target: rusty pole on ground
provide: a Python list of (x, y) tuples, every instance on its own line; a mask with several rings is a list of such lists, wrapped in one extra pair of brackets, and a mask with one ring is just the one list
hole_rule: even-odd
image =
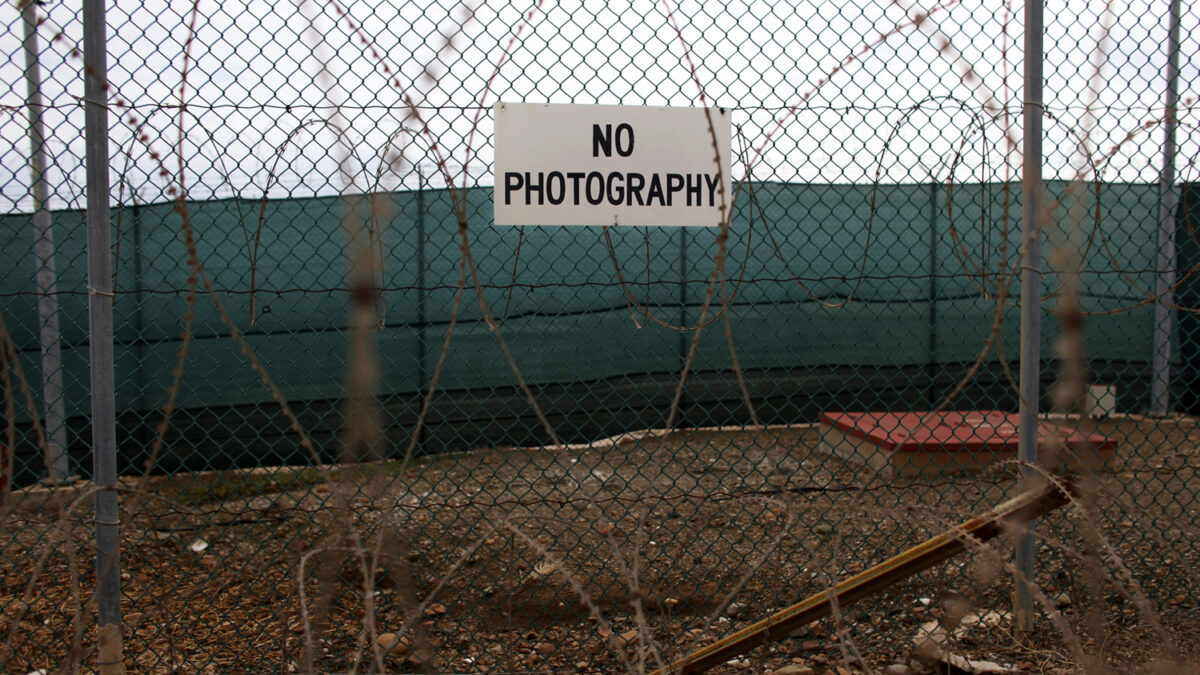
[(653, 675), (678, 675), (703, 672), (762, 645), (779, 640), (797, 628), (830, 615), (834, 601), (841, 607), (871, 596), (902, 580), (918, 573), (1011, 529), (1022, 530), (1027, 523), (1069, 502), (1075, 493), (1071, 483), (1047, 482), (1038, 489), (1024, 492), (997, 506), (988, 513), (971, 519), (955, 527), (837, 584), (831, 589), (811, 595), (803, 601), (755, 623), (719, 641), (685, 656), (664, 669), (654, 671)]

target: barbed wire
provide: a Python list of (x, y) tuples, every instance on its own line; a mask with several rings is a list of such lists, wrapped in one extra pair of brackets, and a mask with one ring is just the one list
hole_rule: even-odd
[[(190, 369), (189, 377), (209, 381), (218, 387), (226, 369), (244, 369), (253, 375), (254, 386), (264, 388), (268, 394), (246, 406), (262, 412), (271, 424), (283, 421), (294, 438), (280, 444), (290, 446), (295, 442), (327, 483), (337, 483), (328, 467), (323, 466), (320, 451), (336, 450), (359, 460), (383, 449), (384, 442), (374, 424), (394, 426), (400, 440), (393, 449), (402, 453), (401, 469), (410, 469), (425, 450), (421, 445), (426, 428), (441, 425), (439, 432), (453, 436), (451, 443), (471, 445), (471, 433), (484, 433), (483, 424), (502, 417), (492, 410), (464, 422), (442, 419), (434, 413), (433, 401), (441, 392), (439, 378), (449, 369), (451, 349), (462, 326), (472, 325), (479, 335), (485, 325), (489, 351), (478, 348), (453, 366), (469, 370), (483, 368), (482, 358), (510, 369), (506, 383), (520, 390), (520, 403), (498, 402), (505, 408), (503, 420), (522, 418), (512, 424), (539, 428), (550, 446), (558, 445), (564, 411), (543, 409), (541, 389), (529, 385), (523, 374), (533, 359), (545, 358), (536, 345), (527, 351), (511, 350), (505, 336), (516, 333), (508, 322), (527, 317), (585, 317), (597, 313), (628, 313), (635, 329), (656, 322), (661, 327), (692, 332), (691, 341), (681, 334), (675, 359), (656, 366), (657, 372), (673, 372), (673, 399), (668, 410), (660, 411), (668, 428), (686, 425), (683, 401), (691, 370), (700, 363), (701, 332), (719, 321), (724, 321), (726, 354), (718, 355), (738, 379), (738, 394), (715, 402), (702, 399), (692, 408), (709, 405), (730, 408), (720, 414), (748, 417), (757, 424), (761, 415), (799, 415), (800, 404), (794, 412), (764, 412), (762, 398), (772, 395), (803, 399), (791, 403), (812, 404), (804, 392), (751, 389), (744, 378), (734, 328), (744, 330), (752, 325), (732, 310), (755, 307), (781, 323), (789, 321), (785, 309), (817, 302), (832, 309), (854, 306), (873, 308), (862, 315), (870, 323), (876, 305), (930, 305), (928, 363), (932, 366), (937, 360), (938, 336), (934, 332), (937, 302), (973, 301), (984, 309), (971, 316), (975, 324), (969, 338), (978, 348), (972, 356), (941, 361), (929, 375), (929, 401), (944, 410), (956, 400), (987, 362), (1000, 362), (1010, 390), (1008, 399), (996, 394), (997, 406), (1020, 398), (1004, 351), (1007, 310), (1017, 305), (1007, 292), (1019, 272), (1018, 262), (1025, 252), (1008, 239), (1018, 224), (1009, 211), (1016, 184), (1007, 179), (994, 184), (1001, 171), (1014, 167), (1015, 126), (1009, 117), (1020, 109), (1014, 104), (1009, 87), (1008, 24), (1014, 19), (1007, 2), (1001, 23), (1004, 40), (1002, 91), (992, 91), (983, 83), (982, 66), (989, 65), (972, 50), (957, 46), (957, 36), (944, 35), (930, 18), (959, 4), (956, 0), (936, 4), (924, 11), (901, 11), (873, 22), (872, 29), (851, 38), (844, 61), (811, 72), (811, 79), (795, 83), (795, 90), (779, 98), (796, 100), (792, 105), (740, 102), (733, 110), (749, 116), (757, 132), (752, 141), (743, 136), (741, 156), (732, 162), (753, 169), (765, 168), (772, 176), (801, 176), (801, 167), (833, 167), (847, 181), (819, 183), (827, 189), (817, 200), (838, 198), (863, 200), (866, 215), (856, 211), (852, 222), (831, 223), (837, 216), (813, 217), (811, 212), (795, 216), (811, 228), (781, 234), (780, 223), (791, 216), (774, 213), (767, 198), (759, 199), (769, 186), (783, 181), (749, 181), (752, 171), (738, 181), (738, 197), (722, 195), (731, 205), (744, 196), (745, 220), (729, 218), (717, 230), (704, 230), (705, 239), (693, 249), (701, 254), (700, 260), (681, 258), (689, 253), (686, 245), (680, 245), (681, 259), (657, 260), (649, 229), (631, 231), (607, 228), (602, 233), (579, 234), (563, 247), (593, 246), (585, 260), (571, 260), (572, 272), (589, 272), (606, 278), (576, 282), (553, 265), (563, 254), (558, 242), (540, 247), (524, 228), (515, 233), (515, 246), (499, 253), (485, 248), (489, 241), (472, 236), (485, 226), (486, 207), (470, 200), (465, 188), (485, 186), (486, 175), (471, 168), (488, 136), (489, 98), (501, 98), (503, 85), (513, 85), (501, 69), (521, 46), (519, 38), (536, 32), (537, 24), (555, 8), (539, 1), (518, 12), (507, 40), (497, 39), (502, 48), (498, 58), (487, 53), (474, 70), (472, 105), (437, 104), (421, 99), (425, 93), (463, 84), (448, 63), (453, 57), (479, 58), (473, 40), (462, 40), (470, 14), (453, 29), (430, 37), (432, 56), (423, 66), (418, 81), (410, 86), (389, 70), (394, 60), (372, 42), (366, 19), (356, 18), (355, 7), (332, 2), (319, 7), (299, 10), (310, 34), (295, 38), (310, 45), (317, 56), (328, 37), (321, 32), (323, 10), (333, 11), (332, 26), (342, 32), (363, 61), (354, 61), (364, 82), (369, 70), (390, 76), (385, 79), (402, 104), (355, 103), (353, 100), (337, 100), (339, 91), (328, 66), (337, 57), (324, 53), (313, 81), (324, 83), (318, 101), (204, 102), (188, 97), (207, 73), (196, 69), (193, 50), (200, 47), (199, 4), (173, 20), (186, 27), (177, 86), (171, 70), (171, 97), (178, 93), (178, 102), (146, 101), (142, 94), (114, 100), (108, 110), (119, 113), (113, 135), (122, 139), (117, 155), (126, 163), (117, 183), (117, 271), (143, 264), (147, 253), (120, 248), (131, 204), (124, 198), (127, 186), (135, 203), (144, 187), (159, 188), (160, 203), (172, 209), (172, 220), (153, 223), (155, 228), (171, 227), (183, 250), (171, 249), (156, 256), (164, 268), (186, 267), (186, 288), (168, 272), (159, 286), (122, 279), (124, 286), (113, 298), (182, 298), (186, 300), (186, 308), (173, 304), (154, 317), (154, 327), (164, 334), (184, 327), (181, 336), (147, 340), (148, 327), (138, 322), (134, 339), (120, 339), (117, 344), (178, 344), (173, 360), (148, 376), (169, 379), (152, 436), (122, 439), (129, 448), (146, 454), (137, 488), (122, 489), (127, 512), (134, 522), (168, 532), (282, 521), (288, 511), (307, 515), (311, 524), (320, 529), (319, 541), (302, 541), (297, 585), (308, 670), (338, 668), (317, 659), (313, 627), (338, 614), (332, 599), (315, 602), (311, 615), (303, 566), (322, 551), (354, 552), (364, 565), (363, 579), (371, 579), (387, 535), (365, 543), (355, 518), (364, 512), (391, 509), (400, 512), (451, 510), (457, 519), (463, 509), (534, 509), (625, 507), (628, 514), (637, 508), (682, 500), (722, 505), (737, 500), (761, 500), (789, 496), (816, 498), (822, 495), (873, 496), (877, 508), (882, 494), (900, 489), (887, 482), (689, 490), (674, 485), (666, 489), (646, 488), (640, 494), (420, 497), (414, 505), (403, 501), (406, 473), (384, 476), (383, 486), (356, 486), (357, 494), (340, 494), (313, 504), (295, 504), (265, 514), (254, 509), (235, 509), (216, 498), (217, 506), (196, 511), (168, 504), (165, 507), (152, 479), (164, 459), (175, 460), (174, 451), (182, 453), (227, 443), (235, 448), (221, 450), (236, 455), (235, 463), (262, 462), (262, 457), (231, 429), (230, 438), (176, 438), (180, 431), (173, 416), (191, 383), (184, 380), (185, 367)], [(407, 275), (411, 260), (387, 261), (388, 230), (412, 225), (383, 207), (372, 208), (364, 221), (352, 207), (330, 218), (330, 226), (317, 233), (308, 229), (303, 234), (344, 235), (347, 244), (330, 247), (332, 254), (312, 253), (300, 263), (307, 272), (308, 265), (334, 272), (345, 281), (300, 284), (296, 277), (272, 288), (263, 268), (285, 246), (290, 252), (297, 242), (263, 237), (270, 230), (265, 208), (276, 201), (270, 194), (286, 191), (294, 203), (303, 198), (295, 193), (309, 188), (301, 175), (296, 186), (284, 185), (286, 171), (316, 174), (326, 181), (312, 190), (326, 190), (332, 196), (345, 198), (344, 204), (398, 191), (380, 190), (386, 180), (394, 181), (406, 164), (405, 150), (411, 142), (423, 144), (414, 154), (431, 161), (435, 179), (445, 186), (422, 191), (422, 198), (446, 198), (453, 216), (437, 224), (446, 235), (437, 250), (425, 250), (424, 244), (413, 257), (440, 256), (442, 269), (433, 280), (417, 275), (413, 283), (391, 283), (386, 265), (402, 265)], [(957, 75), (964, 94), (924, 97), (920, 101), (889, 101), (886, 97), (848, 106), (814, 103), (818, 89), (850, 88), (837, 77), (845, 75), (849, 66), (865, 62), (874, 50), (889, 42), (928, 42), (931, 56), (951, 64), (951, 76)], [(263, 347), (259, 338), (325, 333), (351, 336), (348, 361), (356, 364), (348, 371), (346, 388), (324, 390), (329, 399), (349, 402), (333, 410), (329, 420), (312, 421), (286, 394), (273, 368), (280, 364), (258, 356)], [(1093, 289), (1082, 297), (1101, 306), (1117, 303), (1118, 307), (1078, 312), (1085, 316), (1113, 315), (1164, 301), (1165, 293), (1150, 291), (1146, 278), (1168, 272), (1118, 249), (1121, 245), (1109, 237), (1099, 214), (1099, 203), (1094, 218), (1085, 218), (1090, 229), (1077, 264), (1049, 271), (1050, 274), (1085, 274)], [(879, 232), (891, 218), (902, 218), (883, 213), (882, 188), (891, 185), (937, 186), (936, 196), (928, 201), (939, 220), (938, 225), (923, 222), (923, 211), (912, 222), (919, 246), (928, 238), (950, 249), (942, 260), (945, 272), (885, 271), (878, 268), (923, 255), (902, 243), (882, 244)], [(1089, 139), (1073, 133), (1071, 115), (1102, 112), (1127, 116), (1151, 115), (1151, 120), (1109, 120), (1107, 123), (1137, 125), (1110, 152), (1089, 156), (1090, 168), (1071, 175), (1085, 187), (1095, 184), (1098, 190), (1105, 173), (1127, 160), (1126, 155), (1148, 156), (1141, 146), (1156, 125), (1160, 108), (1141, 104), (1118, 105), (1053, 101), (1042, 109), (1068, 141), (1084, 147)], [(419, 352), (419, 400), (415, 423), (387, 419), (378, 404), (386, 384), (386, 367), (372, 360), (393, 349), (392, 358), (409, 358)], [(720, 85), (709, 81), (702, 68), (705, 54), (693, 53), (705, 43), (692, 39), (682, 10), (663, 3), (663, 30), (679, 43), (689, 67), (686, 81), (679, 82), (680, 91), (689, 85), (701, 101), (721, 101)], [(5, 384), (7, 458), (11, 465), (20, 423), (15, 419), (18, 401), (11, 380), (22, 360), (32, 358), (34, 331), (22, 325), (22, 339), (28, 343), (17, 346), (6, 332), (2, 351)], [(259, 322), (271, 311), (270, 300), (314, 295), (346, 295), (349, 307), (332, 317), (329, 308), (320, 308), (320, 316), (307, 316), (303, 307), (285, 310), (298, 319), (286, 329)], [(532, 306), (518, 303), (522, 291), (571, 290), (574, 298), (605, 289), (621, 290), (621, 299), (614, 293), (584, 310), (566, 309), (542, 302)], [(205, 191), (215, 194), (224, 189), (234, 194), (233, 212), (224, 215), (227, 231), (206, 230), (195, 218), (200, 209), (188, 200)], [(995, 488), (1007, 491), (1015, 486), (1012, 475), (906, 482), (904, 486), (924, 493), (954, 493), (954, 488)], [(564, 381), (586, 381), (578, 366), (595, 365), (591, 354), (596, 329), (584, 320), (573, 327), (581, 331), (572, 345), (583, 356), (575, 363), (562, 363), (556, 354), (549, 365)], [(860, 115), (883, 113), (887, 116), (851, 129), (841, 138), (825, 123), (826, 131), (792, 127), (802, 114)], [(41, 547), (33, 574), (10, 574), (24, 582), (19, 593), (23, 618), (31, 600), (52, 593), (34, 583), (60, 542), (57, 539), (34, 542)], [(779, 529), (765, 551), (753, 546), (751, 554), (731, 563), (742, 574), (730, 592), (737, 591), (770, 560), (792, 525)], [(195, 372), (197, 344), (212, 337), (233, 340), (243, 360), (207, 361), (209, 372)], [(449, 587), (449, 580), (465, 565), (465, 554), (438, 579), (435, 588), (421, 599), (411, 598), (412, 611), (397, 622), (403, 635), (423, 618), (436, 592)], [(612, 404), (608, 409), (591, 408), (606, 405), (586, 398), (573, 402), (587, 408), (588, 423), (616, 423), (643, 414), (628, 400)], [(365, 618), (352, 668), (361, 664), (366, 642), (378, 632), (371, 582), (364, 581), (362, 610)], [(418, 303), (434, 292), (443, 294), (429, 315), (416, 310), (396, 318), (395, 299), (388, 300), (386, 293), (421, 293)], [(851, 244), (830, 244), (833, 254), (818, 253), (805, 257), (814, 230), (846, 232)], [(86, 290), (63, 288), (50, 295), (6, 285), (0, 299), (78, 298), (86, 295)], [(376, 123), (359, 130), (345, 120), (351, 113), (375, 111), (401, 119), (397, 130)], [(332, 356), (326, 342), (309, 351), (305, 346), (290, 354), (291, 364), (305, 371), (309, 360), (340, 360), (343, 354)], [(421, 326), (416, 342), (382, 347), (376, 342), (383, 329)], [(771, 155), (801, 137), (821, 140), (798, 150), (806, 156), (795, 163)], [(469, 129), (455, 131), (461, 143), (450, 145), (440, 135), (436, 120), (453, 116)], [(898, 407), (925, 405), (906, 398), (918, 385), (892, 382), (882, 386), (900, 400), (890, 404)], [(55, 100), (44, 108), (69, 117), (90, 101), (68, 94), (68, 100)], [(1131, 482), (1149, 488), (1155, 479), (1178, 471), (1176, 468), (1139, 468)], [(226, 259), (206, 248), (205, 234), (228, 237), (236, 253)], [(21, 384), (27, 415), (37, 436), (39, 428), (38, 401), (24, 381)], [(210, 325), (220, 325), (219, 331), (197, 331), (198, 303), (207, 298), (212, 302)], [(1143, 593), (1123, 566), (1111, 577), (1124, 584), (1120, 590), (1140, 601)], [(544, 557), (551, 550), (523, 532), (512, 532), (511, 545), (524, 545)], [(849, 138), (863, 147), (849, 154), (853, 158), (841, 167), (833, 152), (826, 152), (827, 160), (816, 154), (835, 144), (846, 155)], [(747, 299), (748, 289), (799, 287), (801, 297), (777, 293)], [(8, 527), (26, 516), (5, 508), (0, 535), (27, 536)], [(829, 405), (860, 405), (872, 394), (865, 386)], [(967, 120), (956, 118), (936, 129), (930, 120), (915, 120), (924, 113), (955, 113)], [(86, 517), (75, 514), (71, 508), (60, 514), (35, 514), (36, 519), (56, 517), (59, 523), (87, 523)], [(836, 334), (825, 336), (844, 360), (854, 360), (856, 345), (843, 345)], [(788, 325), (797, 335), (789, 356), (803, 357), (805, 332), (812, 327)], [(246, 288), (219, 279), (218, 271), (247, 270)], [(890, 354), (861, 369), (881, 373), (903, 360)], [(936, 148), (932, 139), (919, 140), (926, 129), (934, 129), (939, 142), (945, 143), (936, 162), (922, 159)], [(228, 119), (212, 120), (209, 114), (233, 116), (236, 112), (252, 111), (232, 135)], [(784, 273), (757, 273), (754, 268), (763, 252)], [(205, 413), (213, 413), (216, 427), (228, 424), (233, 417), (221, 417), (226, 411), (218, 405), (203, 405)], [(1061, 282), (1042, 294), (1043, 301), (1057, 300), (1072, 291)], [(0, 667), (5, 667), (16, 631), (23, 630), (15, 621), (0, 655)], [(0, 105), (0, 111), (12, 118), (6, 124), (19, 124), (24, 105)], [(1200, 264), (1182, 269), (1170, 291), (1179, 289), (1195, 275)], [(239, 306), (224, 301), (248, 299), (250, 329), (243, 329)], [(320, 579), (319, 590), (332, 598), (338, 587), (335, 576)], [(898, 165), (908, 179), (929, 177), (929, 181), (883, 181)], [(625, 372), (642, 366), (625, 367), (621, 374), (608, 375), (636, 382), (650, 373)], [(575, 100), (563, 89), (542, 95), (536, 84), (532, 90), (542, 98)], [(765, 430), (756, 442), (784, 445), (787, 441)], [(896, 286), (929, 282), (928, 292), (903, 292)], [(621, 559), (621, 573), (632, 577), (635, 592), (637, 567)], [(440, 345), (426, 343), (426, 328), (442, 330)], [(955, 515), (969, 506), (961, 501), (944, 506), (945, 516)], [(77, 570), (73, 566), (69, 575), (78, 607), (80, 595)], [(1064, 633), (1071, 641), (1076, 637), (1059, 612), (1053, 614)], [(80, 612), (76, 611), (75, 654), (83, 633)], [(161, 519), (205, 519), (207, 522), (170, 525)], [(859, 533), (865, 539), (881, 532), (870, 522)], [(966, 204), (971, 195), (966, 186), (979, 186), (978, 204)], [(265, 183), (233, 178), (239, 171), (248, 177), (265, 174)], [(189, 167), (189, 163), (205, 161), (213, 166), (211, 173)], [(953, 282), (955, 292), (938, 292), (936, 281)], [(257, 218), (242, 212), (243, 203), (259, 205)], [(1148, 440), (1135, 451), (1148, 456), (1157, 451)], [(979, 217), (965, 220), (956, 214), (979, 207)], [(76, 331), (67, 340), (75, 348), (87, 341)], [(1126, 478), (1114, 469), (1100, 474), (1116, 482)], [(939, 507), (905, 504), (906, 513), (924, 508), (931, 513)], [(1180, 112), (1195, 114), (1197, 106), (1186, 98)], [(136, 569), (138, 585), (142, 576), (162, 575), (165, 572)], [(299, 135), (311, 133), (317, 145), (299, 144)], [(238, 424), (255, 426), (239, 409), (227, 414), (242, 417)], [(264, 157), (255, 156), (259, 144), (273, 141)], [(862, 188), (862, 194), (837, 193), (836, 187)], [(1187, 496), (1186, 489), (1172, 495), (1181, 509)], [(137, 355), (137, 368), (160, 357)], [(65, 41), (62, 26), (52, 26), (57, 43)], [(274, 116), (267, 129), (254, 124), (254, 120)], [(654, 290), (669, 289), (671, 297), (655, 299)], [(291, 167), (291, 161), (310, 161), (310, 169)], [(288, 662), (289, 654), (273, 654), (278, 665)], [(820, 267), (845, 270), (850, 273), (813, 272)], [(539, 275), (532, 283), (522, 279), (531, 269)], [(264, 487), (255, 496), (270, 500), (271, 491)], [(882, 344), (897, 337), (888, 333), (876, 336)], [(187, 573), (204, 577), (203, 568), (189, 567)], [(678, 262), (684, 269), (677, 275), (666, 269)], [(371, 134), (387, 139), (380, 148), (371, 140)], [(23, 225), (24, 215), (10, 221), (15, 230)], [(993, 190), (1003, 193), (1003, 206), (996, 204)], [(135, 176), (138, 161), (151, 169)], [(1115, 221), (1112, 227), (1124, 232), (1129, 224)], [(1137, 222), (1141, 234), (1155, 223)], [(814, 372), (829, 364), (800, 366)], [(158, 588), (160, 596), (170, 596), (173, 588)], [(468, 305), (470, 292), (476, 294), (477, 307)], [(306, 118), (282, 120), (280, 112)], [(437, 354), (432, 368), (425, 362), (429, 354)], [(334, 181), (331, 165), (335, 164), (341, 182)], [(274, 639), (287, 652), (287, 638)], [(466, 168), (454, 167), (461, 153)], [(1053, 247), (1064, 243), (1052, 237), (1046, 237)], [(34, 439), (39, 448), (46, 448), (45, 438)], [(153, 553), (170, 559), (173, 554), (162, 550)], [(164, 624), (176, 624), (164, 610)], [(376, 666), (383, 666), (383, 656), (376, 652)], [(494, 388), (480, 395), (481, 400), (495, 394)], [(239, 158), (234, 149), (239, 143), (245, 151)], [(891, 286), (894, 295), (873, 286)], [(966, 333), (952, 322), (949, 331)], [(317, 159), (328, 160), (334, 164), (318, 166)], [(864, 655), (851, 644), (856, 659)], [(893, 60), (908, 69), (910, 61)], [(513, 232), (501, 235), (510, 244)], [(416, 275), (429, 272), (424, 263)], [(373, 324), (363, 319), (373, 311)], [(1046, 307), (1046, 315), (1062, 310)], [(16, 556), (4, 564), (20, 564)], [(139, 395), (149, 390), (144, 380)], [(1200, 310), (1171, 306), (1198, 314)], [(1185, 158), (1192, 168), (1197, 158)], [(218, 560), (230, 560), (223, 550)], [(927, 206), (922, 202), (914, 207), (922, 211)], [(151, 417), (138, 414), (147, 425)], [(131, 642), (145, 636), (131, 634)], [(281, 630), (293, 630), (282, 621)], [(699, 538), (700, 528), (689, 531)], [(525, 470), (537, 473), (532, 463)], [(314, 496), (312, 489), (305, 489), (306, 496)], [(29, 671), (44, 664), (29, 664)], [(822, 288), (837, 283), (841, 288)], [(832, 262), (830, 255), (844, 258)], [(394, 495), (378, 493), (391, 489)]]

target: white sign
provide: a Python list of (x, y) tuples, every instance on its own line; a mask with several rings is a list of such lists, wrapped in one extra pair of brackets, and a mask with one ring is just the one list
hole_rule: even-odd
[(732, 196), (730, 170), (731, 124), (728, 109), (498, 103), (495, 108), (495, 171), (494, 222), (503, 225), (719, 226), (726, 218)]

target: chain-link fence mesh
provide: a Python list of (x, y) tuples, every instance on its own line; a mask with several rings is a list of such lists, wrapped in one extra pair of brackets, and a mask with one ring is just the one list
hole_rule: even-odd
[[(920, 436), (937, 418), (908, 412), (1017, 411), (1020, 334), (1023, 7), (993, 3), (527, 3), (248, 2), (112, 4), (107, 13), (115, 357), (125, 665), (136, 672), (416, 671), (479, 672), (650, 671), (911, 546), (1017, 493), (1011, 418), (975, 412), (965, 437)], [(1089, 458), (1080, 501), (1038, 525), (1037, 629), (1021, 643), (1010, 639), (1013, 583), (1010, 543), (973, 544), (972, 551), (721, 667), (727, 669), (930, 667), (938, 659), (986, 659), (1030, 670), (1196, 656), (1197, 388), (1200, 377), (1195, 176), (1200, 14), (1181, 8), (1177, 114), (1168, 115), (1169, 3), (1067, 3), (1046, 15), (1043, 173), (1046, 178), (1040, 388), (1047, 424), (1092, 436), (1070, 447)], [(13, 673), (96, 668), (85, 220), (82, 17), (77, 5), (54, 1), (1, 7), (0, 164), (5, 506), (0, 539), (0, 668)], [(492, 224), (493, 106), (497, 101), (723, 107), (732, 111), (735, 200), (728, 227), (497, 227)], [(1151, 382), (1165, 363), (1171, 413), (1152, 416)], [(1045, 427), (1043, 457), (1062, 456), (1063, 436)], [(1082, 412), (1059, 393), (1094, 383)], [(878, 445), (862, 437), (902, 425)]]

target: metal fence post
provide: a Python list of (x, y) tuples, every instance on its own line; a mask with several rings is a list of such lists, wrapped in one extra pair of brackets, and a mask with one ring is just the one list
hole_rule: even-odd
[[(678, 294), (679, 306), (679, 322), (680, 330), (677, 337), (680, 368), (680, 374), (687, 365), (689, 349), (690, 337), (685, 328), (688, 324), (687, 302), (688, 298), (688, 285), (687, 228), (679, 228), (679, 248), (680, 252), (679, 263), (680, 282)], [(684, 388), (679, 394), (679, 401), (675, 416), (675, 424), (684, 417), (686, 394), (686, 382)]]
[[(1042, 114), (1043, 9), (1041, 0), (1027, 0), (1025, 8), (1022, 198), (1023, 202), (1021, 318), (1019, 437), (1020, 491), (1029, 491), (1038, 457), (1038, 419), (1041, 365), (1040, 357), (1042, 270), (1041, 235), (1043, 216), (1041, 204), (1042, 178)], [(1034, 604), (1029, 584), (1034, 582), (1036, 540), (1031, 521), (1027, 530), (1018, 537), (1016, 552), (1017, 579), (1015, 584), (1014, 627), (1016, 634), (1023, 635), (1032, 631), (1034, 620)]]
[(1151, 396), (1150, 414), (1160, 416), (1170, 413), (1169, 389), (1170, 379), (1171, 338), (1174, 326), (1173, 293), (1176, 277), (1175, 264), (1175, 212), (1177, 197), (1174, 187), (1176, 142), (1180, 37), (1180, 0), (1172, 0), (1169, 7), (1169, 19), (1166, 74), (1167, 86), (1165, 99), (1163, 152), (1159, 191), (1160, 206), (1158, 240), (1156, 302), (1153, 325)]
[[(149, 409), (150, 405), (146, 395), (147, 387), (145, 362), (147, 342), (144, 336), (146, 327), (143, 298), (144, 278), (144, 245), (142, 221), (142, 212), (143, 206), (140, 201), (138, 188), (131, 189), (132, 232), (133, 244), (132, 258), (134, 282), (132, 292), (135, 309), (133, 320), (136, 333), (135, 344), (137, 368), (135, 375), (138, 395), (137, 402), (139, 410)], [(139, 443), (149, 448), (150, 439), (147, 435), (149, 428), (146, 424), (138, 424)]]
[(937, 345), (938, 341), (937, 318), (937, 223), (939, 182), (930, 182), (929, 191), (930, 202), (929, 206), (928, 241), (929, 250), (928, 313), (928, 322), (929, 326), (927, 375), (928, 379), (928, 403), (931, 408), (937, 404)]
[(32, 0), (20, 3), (24, 28), (25, 76), (28, 94), (29, 132), (31, 147), (31, 182), (33, 198), (33, 220), (35, 239), (36, 282), (38, 297), (39, 342), (41, 351), (42, 385), (46, 439), (46, 464), (49, 483), (54, 484), (70, 480), (70, 466), (66, 448), (65, 407), (63, 397), (63, 380), (56, 280), (55, 249), (51, 216), (47, 202), (49, 193), (46, 177), (45, 137), (42, 116), (43, 109), (36, 3)]
[(99, 671), (106, 675), (124, 672), (121, 629), (118, 507), (116, 485), (115, 397), (113, 355), (113, 292), (111, 266), (109, 159), (108, 135), (105, 0), (83, 0), (83, 10), (87, 231), (89, 341), (91, 394), (91, 414), (95, 524), (97, 556), (96, 587), (99, 630)]
[[(426, 258), (425, 254), (426, 234), (425, 179), (420, 162), (416, 166), (418, 179), (417, 198), (417, 244), (416, 248), (417, 258), (417, 286), (416, 290), (417, 326), (417, 351), (418, 355), (417, 374), (417, 411), (422, 409), (428, 383), (427, 345), (426, 336), (427, 324), (426, 301)], [(416, 447), (418, 454), (424, 454), (428, 420), (421, 420), (422, 425), (418, 435)]]

